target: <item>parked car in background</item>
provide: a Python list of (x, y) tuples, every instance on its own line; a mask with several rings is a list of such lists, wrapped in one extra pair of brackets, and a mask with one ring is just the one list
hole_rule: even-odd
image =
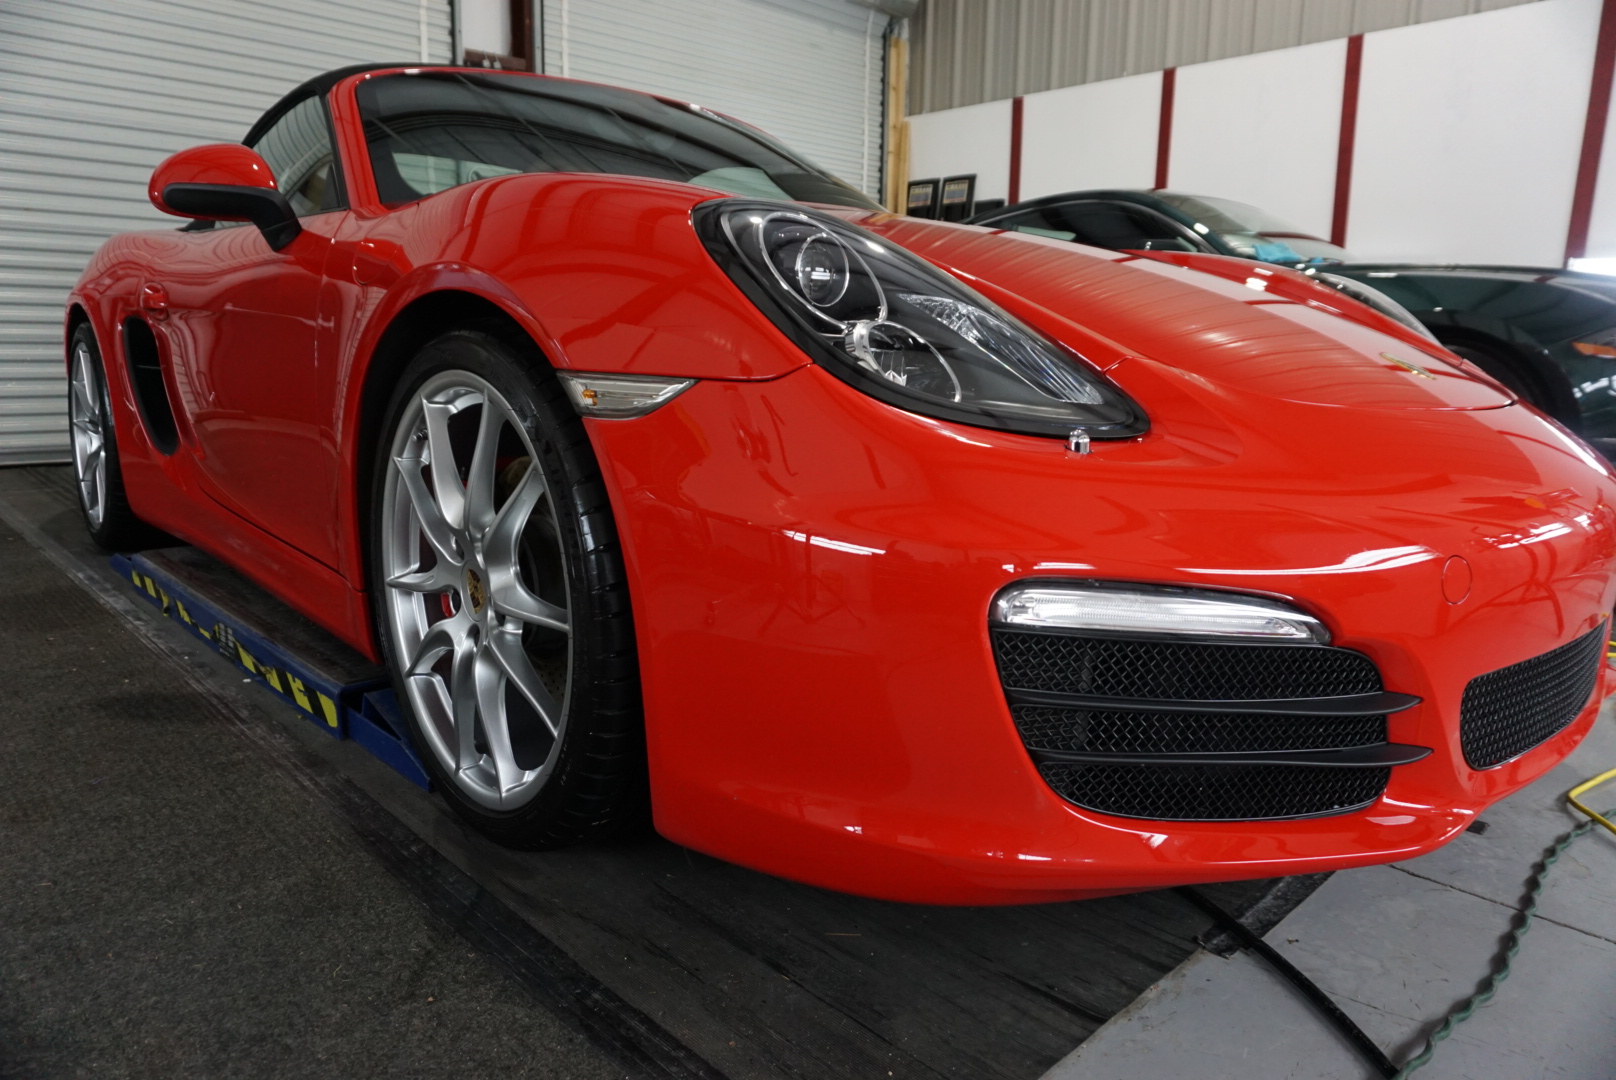
[(1168, 191), (1094, 190), (1049, 196), (989, 211), (972, 218), (974, 224), (1058, 238), (1113, 250), (1214, 253), (1298, 268), (1396, 318), (1415, 320), (1446, 347), (1478, 366), (1616, 461), (1616, 279), (1555, 268), (1451, 265), (1427, 266), (1359, 262), (1342, 248), (1250, 206), (1229, 200)]

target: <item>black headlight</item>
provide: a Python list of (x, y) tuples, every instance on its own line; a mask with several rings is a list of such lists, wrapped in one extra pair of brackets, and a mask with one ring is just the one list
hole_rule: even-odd
[(744, 200), (719, 200), (695, 208), (695, 229), (715, 259), (748, 297), (814, 360), (849, 384), (896, 407), (940, 419), (1026, 434), (1066, 437), (1079, 430), (1093, 439), (1127, 438), (1147, 430), (1146, 415), (1121, 390), (1069, 350), (1029, 328), (951, 276), (898, 247), (834, 217), (795, 205)]

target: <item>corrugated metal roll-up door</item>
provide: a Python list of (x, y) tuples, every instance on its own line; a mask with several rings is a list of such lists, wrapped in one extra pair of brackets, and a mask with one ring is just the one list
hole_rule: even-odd
[(353, 63), (450, 59), (450, 0), (34, 0), (0, 0), (0, 464), (68, 459), (62, 334), (63, 300), (94, 249), (113, 232), (178, 224), (150, 207), (144, 190), (151, 171), (166, 155), (193, 144), (240, 140), (260, 113), (295, 85), (322, 71)]
[(766, 130), (832, 173), (879, 199), (882, 139), (885, 14), (848, 0), (542, 0), (542, 24), (545, 72), (659, 93), (726, 113)]

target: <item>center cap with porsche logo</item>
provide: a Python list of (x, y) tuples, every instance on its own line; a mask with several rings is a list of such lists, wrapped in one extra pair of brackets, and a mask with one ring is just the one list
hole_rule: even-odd
[(482, 580), (474, 570), (468, 568), (465, 572), (467, 589), (466, 594), (472, 608), (473, 614), (480, 614), (487, 601), (486, 591)]

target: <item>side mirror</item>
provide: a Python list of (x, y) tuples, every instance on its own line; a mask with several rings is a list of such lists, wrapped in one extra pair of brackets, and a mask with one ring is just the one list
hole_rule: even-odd
[(248, 221), (255, 224), (273, 250), (280, 251), (299, 235), (302, 227), (290, 205), (277, 188), (270, 168), (255, 151), (238, 144), (210, 144), (181, 151), (164, 160), (152, 174), (148, 193), (152, 204), (165, 213), (202, 220)]

